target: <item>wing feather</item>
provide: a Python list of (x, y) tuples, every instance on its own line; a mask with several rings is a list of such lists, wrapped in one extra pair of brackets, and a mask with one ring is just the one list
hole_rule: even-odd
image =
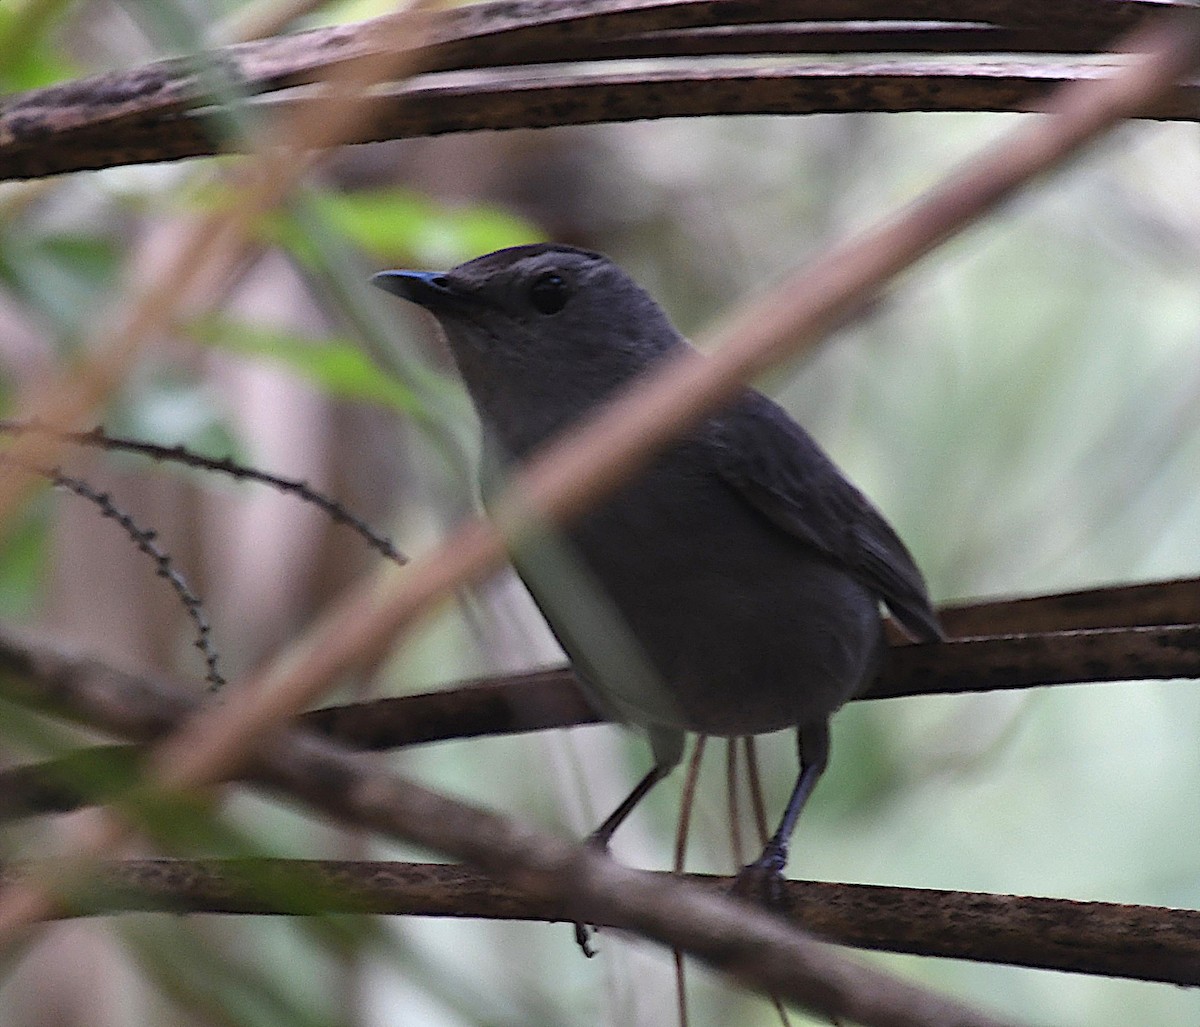
[(944, 637), (930, 601), (924, 579), (903, 542), (871, 502), (847, 480), (813, 440), (783, 409), (760, 393), (750, 391), (738, 405), (711, 422), (720, 475), (749, 504), (796, 539), (830, 558), (881, 598), (906, 632), (919, 641), (934, 641)]

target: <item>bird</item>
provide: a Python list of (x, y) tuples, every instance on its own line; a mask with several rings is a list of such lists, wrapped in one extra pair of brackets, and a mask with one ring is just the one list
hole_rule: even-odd
[[(642, 472), (541, 545), (526, 541), (512, 549), (512, 561), (568, 658), (590, 702), (602, 713), (647, 732), (654, 765), (589, 839), (603, 847), (643, 797), (681, 761), (686, 733), (734, 737), (795, 729), (800, 760), (795, 784), (775, 832), (737, 880), (760, 893), (782, 880), (797, 819), (829, 760), (831, 715), (873, 681), (886, 654), (883, 607), (914, 642), (933, 642), (944, 638), (921, 573), (899, 535), (787, 411), (759, 391), (746, 386), (732, 403), (705, 418), (652, 460)], [(485, 505), (490, 483), (528, 461), (542, 446), (665, 359), (693, 349), (656, 301), (617, 264), (600, 253), (561, 244), (542, 243), (503, 248), (444, 271), (387, 270), (372, 277), (374, 285), (426, 309), (438, 321), (481, 424)]]

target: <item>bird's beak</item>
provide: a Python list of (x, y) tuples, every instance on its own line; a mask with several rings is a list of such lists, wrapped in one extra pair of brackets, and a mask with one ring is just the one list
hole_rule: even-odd
[(371, 279), (372, 284), (392, 294), (432, 310), (443, 308), (457, 299), (457, 295), (445, 274), (440, 272), (400, 270), (389, 270), (375, 274)]

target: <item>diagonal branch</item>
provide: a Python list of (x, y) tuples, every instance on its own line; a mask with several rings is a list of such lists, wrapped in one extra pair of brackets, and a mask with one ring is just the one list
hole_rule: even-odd
[[(168, 790), (218, 780), (245, 760), (257, 778), (326, 812), (472, 861), (489, 875), (516, 881), (543, 898), (561, 902), (581, 921), (606, 918), (661, 942), (682, 947), (745, 981), (834, 1015), (880, 1024), (984, 1023), (988, 1017), (947, 1006), (928, 994), (838, 961), (797, 933), (753, 910), (673, 880), (665, 882), (616, 866), (612, 862), (377, 771), (371, 764), (308, 738), (273, 731), (280, 719), (325, 688), (349, 650), (318, 652), (334, 626), (360, 656), (390, 640), (431, 602), (500, 558), (502, 540), (496, 532), (474, 522), (406, 576), (403, 590), (386, 603), (372, 596), (375, 612), (342, 607), (310, 637), (304, 665), (277, 663), (224, 707), (196, 719), (157, 752), (151, 784)], [(660, 445), (737, 389), (737, 383), (810, 340), (858, 306), (880, 283), (1005, 198), (1030, 177), (1062, 161), (1115, 120), (1140, 113), (1154, 98), (1167, 92), (1195, 59), (1197, 28), (1194, 17), (1153, 35), (1154, 58), (1137, 62), (1115, 81), (1069, 91), (1056, 106), (1059, 116), (1040, 120), (1011, 145), (998, 149), (877, 232), (841, 248), (806, 276), (803, 287), (775, 299), (762, 318), (730, 329), (735, 341), (707, 361), (666, 368), (584, 435), (566, 441), (522, 478), (531, 507), (553, 518), (569, 517)], [(8, 889), (0, 906), (0, 926), (7, 940), (47, 908), (45, 888), (25, 886)], [(109, 819), (84, 840), (80, 850), (94, 856), (115, 844), (123, 832)], [(362, 617), (355, 624), (337, 618), (352, 612)]]
[[(301, 802), (339, 820), (451, 854), (480, 868), (487, 877), (517, 885), (534, 901), (551, 905), (569, 919), (617, 926), (690, 953), (748, 985), (788, 999), (820, 1013), (878, 1027), (1001, 1027), (999, 1020), (850, 961), (775, 916), (682, 879), (627, 869), (589, 847), (571, 844), (518, 823), (443, 796), (389, 773), (375, 761), (300, 732), (277, 732), (262, 740), (249, 763), (249, 779), (270, 791)], [(181, 693), (158, 692), (112, 668), (103, 668), (100, 688), (76, 688), (82, 678), (55, 651), (31, 644), (20, 655), (11, 652), (0, 668), (0, 686), (13, 701), (46, 704), (117, 733), (143, 737), (178, 728), (200, 708), (196, 700)], [(8, 882), (3, 898), (46, 889), (45, 876), (26, 874)], [(57, 900), (42, 915), (52, 916), (61, 911)]]
[(170, 463), (224, 475), (239, 481), (251, 481), (266, 485), (285, 495), (291, 495), (318, 508), (334, 523), (347, 526), (384, 557), (398, 564), (406, 563), (408, 558), (398, 551), (389, 538), (377, 532), (364, 520), (354, 514), (339, 502), (314, 488), (304, 481), (275, 474), (235, 461), (231, 456), (211, 457), (191, 450), (182, 444), (164, 445), (139, 439), (112, 435), (99, 425), (86, 431), (63, 431), (44, 424), (0, 418), (0, 435), (11, 435), (19, 438), (30, 434), (47, 436), (60, 443), (114, 452), (135, 453), (160, 463)]

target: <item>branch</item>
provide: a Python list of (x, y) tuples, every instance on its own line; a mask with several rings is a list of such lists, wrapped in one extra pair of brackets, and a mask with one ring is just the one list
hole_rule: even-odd
[[(575, 845), (441, 795), (394, 775), (373, 760), (347, 752), (326, 741), (296, 732), (276, 732), (257, 746), (247, 773), (252, 781), (274, 793), (297, 799), (334, 818), (453, 855), (480, 868), (487, 877), (517, 886), (534, 901), (560, 910), (565, 919), (614, 925), (687, 952), (749, 985), (823, 1014), (881, 1027), (998, 1027), (1001, 1021), (850, 961), (769, 913), (686, 881), (626, 868), (586, 846)], [(70, 660), (45, 646), (29, 645), (19, 654), (9, 651), (0, 667), (0, 685), (14, 701), (52, 707), (113, 732), (143, 738), (179, 727), (200, 708), (192, 696), (147, 688), (140, 680), (80, 658)], [(3, 899), (47, 887), (44, 875), (26, 874), (8, 883)], [(62, 914), (58, 899), (46, 915)], [(70, 896), (79, 896), (78, 882), (72, 882)]]
[[(493, 522), (472, 518), (385, 588), (359, 588), (332, 605), (301, 640), (237, 689), (226, 704), (208, 710), (158, 749), (156, 767), (162, 786), (199, 785), (238, 776), (241, 761), (251, 756), (265, 733), (300, 713), (348, 669), (364, 665), (384, 654), (430, 605), (502, 562), (510, 533), (527, 528), (532, 514), (554, 525), (565, 524), (633, 474), (687, 428), (735, 396), (743, 383), (806, 347), (855, 312), (893, 276), (1013, 196), (1022, 185), (1068, 160), (1101, 132), (1170, 92), (1200, 57), (1200, 12), (1193, 9), (1154, 25), (1147, 35), (1124, 45), (1153, 55), (1135, 60), (1117, 78), (1063, 88), (1045, 117), (1027, 122), (883, 224), (836, 247), (748, 307), (723, 329), (724, 340), (709, 355), (666, 360), (603, 408), (542, 449), (492, 504)], [(0, 904), (0, 934), (16, 919)]]
[[(895, 645), (881, 674), (863, 699), (1036, 687), (1106, 681), (1200, 677), (1200, 655), (1195, 647), (1200, 628), (1200, 579), (1183, 579), (942, 607), (938, 613), (951, 633), (991, 631), (993, 637), (969, 638), (932, 646)], [(298, 718), (305, 728), (355, 750), (382, 750), (446, 740), (519, 733), (597, 723), (605, 719), (590, 706), (569, 667), (470, 680), (432, 693), (384, 698), (311, 710)], [(80, 750), (56, 760), (0, 771), (0, 821), (44, 813), (66, 811), (105, 800), (135, 780), (142, 751), (138, 746), (102, 746)], [(106, 690), (113, 671), (97, 661), (76, 659), (43, 645), (41, 662), (28, 660), (32, 639), (14, 628), (0, 626), (0, 666), (43, 675), (43, 687), (67, 675), (75, 679), (72, 688)], [(126, 675), (125, 681), (137, 681), (138, 692), (172, 689), (170, 682)], [(125, 735), (146, 740), (161, 737), (161, 726), (150, 725)], [(1124, 624), (1130, 628), (1089, 626)], [(1025, 633), (1040, 626), (1052, 630)]]
[[(1190, 986), (1200, 985), (1200, 911), (1147, 906), (957, 891), (787, 880), (782, 905), (792, 923), (828, 941), (859, 948), (1100, 975)], [(323, 914), (396, 915), (571, 922), (568, 908), (493, 880), (460, 865), (364, 861), (136, 859), (102, 865), (96, 887), (59, 915), (70, 917), (145, 911), (246, 915), (309, 916)], [(683, 878), (719, 892), (730, 889), (733, 878), (690, 874)], [(0, 887), (17, 881), (29, 868), (15, 863), (0, 873)]]
[[(1071, 684), (1155, 679), (1200, 678), (1200, 623), (1151, 627), (1082, 630), (955, 640), (940, 644), (894, 646), (880, 676), (858, 700), (934, 694), (956, 694)], [(308, 728), (355, 748), (377, 749), (483, 735), (515, 733), (600, 722), (604, 719), (589, 706), (570, 668), (480, 679), (452, 689), (418, 695), (387, 698), (311, 711), (300, 718)]]
[(956, 603), (938, 608), (938, 616), (947, 634), (952, 637), (1034, 633), (1077, 629), (1200, 623), (1200, 578), (1194, 577), (1141, 583), (1113, 585), (1045, 595)]
[(163, 445), (139, 439), (111, 435), (100, 425), (86, 431), (62, 431), (50, 425), (0, 418), (0, 435), (11, 435), (18, 438), (29, 435), (43, 435), (57, 442), (113, 452), (134, 453), (160, 463), (170, 463), (225, 475), (235, 480), (256, 482), (270, 487), (283, 494), (294, 496), (322, 511), (331, 521), (348, 527), (356, 533), (372, 548), (388, 559), (402, 566), (408, 559), (397, 550), (389, 538), (377, 532), (361, 518), (355, 515), (339, 502), (314, 488), (304, 481), (267, 472), (238, 462), (229, 456), (217, 458), (194, 452), (182, 444)]
[[(833, 0), (806, 8), (804, 23), (795, 21), (795, 5), (768, 0), (752, 3), (621, 0), (577, 0), (552, 6), (521, 1), (460, 8), (427, 18), (427, 44), (397, 32), (394, 16), (248, 43), (17, 94), (0, 107), (0, 178), (32, 177), (115, 165), (209, 155), (230, 144), (209, 112), (191, 113), (208, 104), (198, 67), (222, 67), (247, 97), (278, 93), (281, 98), (251, 103), (249, 108), (275, 114), (320, 108), (321, 99), (292, 93), (340, 69), (386, 56), (403, 58), (427, 72), (477, 72), (468, 82), (445, 86), (434, 80), (393, 89), (387, 111), (342, 141), (363, 142), (452, 132), (717, 114), (940, 110), (1028, 110), (1052, 85), (1109, 73), (1090, 62), (977, 62), (978, 53), (1095, 53), (1165, 4), (1131, 0), (1036, 2), (1018, 0), (948, 4), (915, 0), (865, 6)], [(857, 53), (871, 56), (854, 64), (840, 60), (782, 69), (747, 67), (734, 71), (679, 60), (687, 56), (752, 58), (788, 53)], [(504, 67), (607, 61), (655, 58), (662, 67), (633, 76), (581, 70), (521, 77), (503, 73)], [(1199, 91), (1191, 88), (1142, 112), (1144, 117), (1200, 119)], [(881, 61), (879, 54), (920, 53), (925, 61)]]
[(127, 511), (117, 505), (109, 492), (98, 490), (81, 478), (66, 474), (61, 468), (36, 466), (6, 454), (0, 455), (0, 467), (10, 464), (45, 478), (57, 487), (68, 491), (92, 504), (101, 517), (118, 525), (139, 552), (150, 558), (154, 565), (156, 576), (167, 582), (197, 632), (193, 645), (201, 654), (206, 666), (206, 679), (212, 691), (219, 690), (226, 682), (220, 671), (218, 653), (212, 642), (212, 629), (202, 601), (176, 566), (175, 562), (159, 543), (156, 530), (141, 527)]

